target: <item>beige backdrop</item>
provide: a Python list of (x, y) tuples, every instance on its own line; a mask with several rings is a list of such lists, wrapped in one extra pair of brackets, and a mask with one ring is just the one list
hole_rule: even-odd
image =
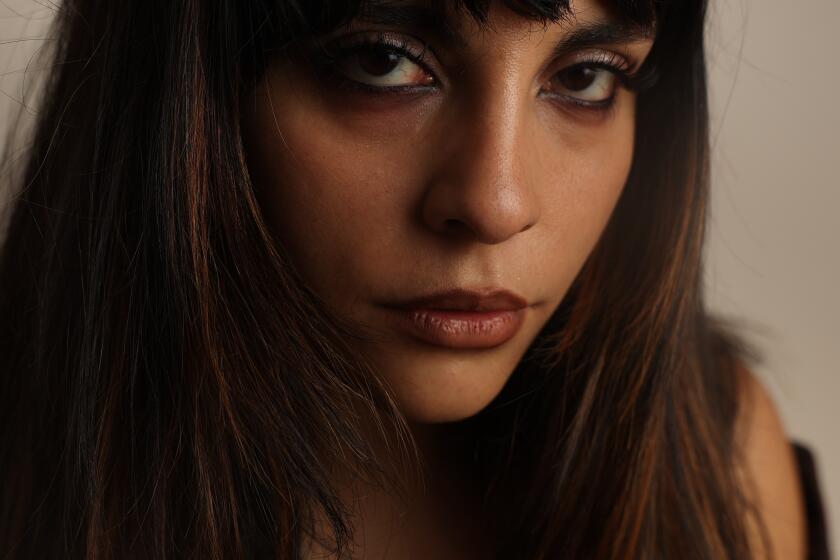
[(836, 26), (840, 24), (840, 3), (836, 0), (712, 0), (709, 37), (713, 123), (713, 196), (707, 281), (713, 309), (746, 322), (766, 356), (766, 364), (757, 369), (777, 400), (790, 435), (812, 446), (826, 499), (832, 536), (840, 539), (840, 280), (840, 218), (840, 183), (837, 166), (840, 161), (840, 63), (837, 58)]
[[(765, 351), (766, 363), (757, 370), (775, 396), (790, 435), (812, 446), (817, 459), (834, 536), (840, 535), (840, 403), (836, 402), (840, 391), (840, 295), (840, 252), (836, 246), (840, 238), (840, 182), (836, 171), (840, 158), (840, 70), (834, 36), (840, 20), (840, 3), (836, 0), (711, 0), (709, 48), (713, 134), (714, 195), (708, 256), (707, 284), (713, 309), (749, 324), (753, 339)], [(43, 45), (44, 27), (51, 14), (46, 0), (3, 0), (0, 6), (0, 126), (6, 130), (9, 111), (20, 107), (22, 81), (33, 52)], [(31, 67), (29, 79), (38, 74), (37, 66)]]

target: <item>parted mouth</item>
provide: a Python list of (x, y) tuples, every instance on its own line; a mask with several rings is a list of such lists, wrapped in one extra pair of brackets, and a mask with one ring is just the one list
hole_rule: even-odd
[(429, 294), (414, 298), (386, 304), (390, 307), (405, 309), (449, 310), (458, 311), (514, 311), (525, 307), (529, 304), (524, 298), (511, 291), (497, 288), (471, 289), (458, 288), (450, 290)]

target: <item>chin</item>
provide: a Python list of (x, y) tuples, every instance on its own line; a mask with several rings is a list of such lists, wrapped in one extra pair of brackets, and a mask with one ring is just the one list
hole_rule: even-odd
[(410, 422), (431, 424), (460, 421), (475, 415), (487, 407), (501, 391), (512, 372), (512, 368), (501, 367), (498, 359), (489, 367), (483, 359), (470, 364), (467, 360), (452, 360), (448, 363), (420, 367), (399, 369), (400, 375), (387, 375), (388, 381), (400, 410)]

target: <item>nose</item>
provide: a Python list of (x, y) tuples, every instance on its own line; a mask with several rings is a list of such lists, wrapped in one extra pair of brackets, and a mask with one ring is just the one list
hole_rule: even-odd
[(422, 203), (422, 219), (428, 229), (453, 237), (469, 237), (484, 244), (498, 244), (534, 226), (539, 217), (539, 206), (532, 179), (537, 173), (535, 146), (530, 141), (526, 105), (514, 91), (503, 92), (500, 88), (477, 99), (465, 100), (452, 109), (441, 127), (436, 144), (437, 164), (428, 180)]

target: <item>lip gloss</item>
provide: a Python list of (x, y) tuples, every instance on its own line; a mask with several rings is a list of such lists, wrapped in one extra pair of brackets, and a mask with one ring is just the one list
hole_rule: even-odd
[(514, 310), (476, 311), (421, 309), (409, 309), (391, 308), (392, 314), (398, 327), (405, 332), (423, 341), (437, 346), (462, 349), (472, 349), (491, 348), (502, 344), (512, 338), (520, 328), (524, 318), (525, 308)]

